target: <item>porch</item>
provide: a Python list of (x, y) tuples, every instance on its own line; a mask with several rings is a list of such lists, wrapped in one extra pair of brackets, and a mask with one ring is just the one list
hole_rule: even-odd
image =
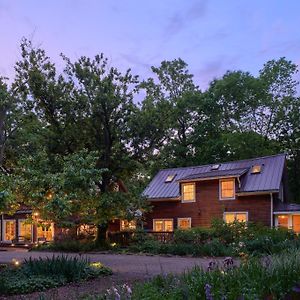
[(274, 213), (274, 225), (275, 227), (279, 227), (286, 228), (293, 231), (298, 234), (300, 233), (300, 204), (288, 203), (284, 203), (280, 202), (275, 205), (273, 215)]
[(54, 236), (54, 223), (45, 222), (39, 219), (38, 220), (38, 216), (34, 216), (35, 219), (33, 223), (28, 220), (29, 214), (31, 214), (31, 211), (20, 211), (13, 215), (6, 215), (2, 214), (0, 221), (0, 245), (20, 246), (29, 247), (30, 244), (37, 243), (42, 243), (53, 240)]

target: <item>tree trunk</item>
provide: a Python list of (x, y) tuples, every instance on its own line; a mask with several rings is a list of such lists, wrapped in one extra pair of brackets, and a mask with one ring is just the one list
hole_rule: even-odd
[(102, 246), (106, 245), (107, 241), (108, 224), (101, 224), (97, 225), (97, 232), (95, 241), (97, 245), (101, 245)]

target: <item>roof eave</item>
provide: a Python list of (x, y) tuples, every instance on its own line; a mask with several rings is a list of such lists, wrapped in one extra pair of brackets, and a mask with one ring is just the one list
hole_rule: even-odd
[(279, 211), (275, 211), (272, 213), (276, 215), (281, 214), (300, 214), (300, 211), (298, 210), (292, 211), (294, 210), (283, 210)]
[(256, 195), (261, 195), (273, 193), (278, 193), (279, 191), (278, 189), (274, 189), (272, 190), (256, 191), (251, 191), (241, 192), (237, 192), (236, 195), (241, 196)]
[(170, 201), (179, 201), (182, 199), (179, 197), (167, 197), (163, 198), (147, 198), (147, 201), (154, 202)]

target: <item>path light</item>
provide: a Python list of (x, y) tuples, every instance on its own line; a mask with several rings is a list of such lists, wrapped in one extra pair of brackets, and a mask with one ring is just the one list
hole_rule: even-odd
[(90, 266), (96, 268), (102, 268), (103, 266), (101, 262), (92, 262), (94, 263), (90, 263)]
[(12, 259), (12, 261), (13, 265), (17, 267), (20, 266), (20, 261), (16, 259)]

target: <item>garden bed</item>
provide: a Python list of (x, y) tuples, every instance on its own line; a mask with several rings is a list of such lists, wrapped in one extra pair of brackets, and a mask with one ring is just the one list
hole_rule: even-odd
[(0, 296), (6, 295), (23, 294), (39, 291), (42, 291), (71, 283), (78, 282), (94, 278), (111, 274), (111, 270), (105, 267), (100, 263), (91, 263), (86, 259), (61, 255), (56, 257), (41, 259), (32, 259), (26, 260), (22, 263), (16, 260), (13, 261), (12, 264), (5, 265), (1, 265), (0, 276)]
[(234, 266), (231, 258), (224, 259), (223, 264), (219, 265), (212, 260), (207, 269), (202, 269), (198, 267), (181, 275), (176, 275), (156, 276), (155, 278), (144, 283), (139, 283), (132, 286), (126, 285), (115, 286), (109, 289), (104, 295), (100, 295), (96, 297), (88, 297), (85, 299), (120, 299), (141, 300), (145, 299), (150, 300), (163, 299), (168, 300), (195, 299), (218, 300), (252, 300), (260, 299), (264, 300), (287, 299), (300, 299), (299, 287), (300, 269), (300, 252), (290, 251), (284, 254), (274, 255), (264, 259), (253, 258), (243, 261), (239, 267)]

